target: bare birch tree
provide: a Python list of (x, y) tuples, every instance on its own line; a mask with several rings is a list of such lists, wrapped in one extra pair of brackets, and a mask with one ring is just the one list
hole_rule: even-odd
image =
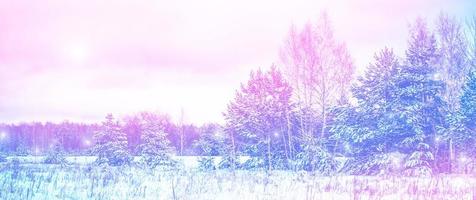
[[(297, 102), (300, 110), (313, 111), (319, 113), (321, 122), (320, 133), (320, 138), (324, 137), (326, 130), (329, 111), (330, 107), (337, 104), (339, 100), (345, 98), (354, 72), (354, 66), (345, 44), (341, 42), (336, 41), (330, 22), (326, 14), (323, 14), (318, 20), (316, 24), (307, 23), (299, 32), (294, 25), (292, 26), (284, 45), (280, 52), (280, 56), (290, 83), (291, 83), (295, 92), (294, 97)], [(311, 134), (315, 132), (312, 127), (312, 124), (317, 122), (309, 119), (313, 117), (308, 113), (301, 113), (301, 133), (306, 134)]]

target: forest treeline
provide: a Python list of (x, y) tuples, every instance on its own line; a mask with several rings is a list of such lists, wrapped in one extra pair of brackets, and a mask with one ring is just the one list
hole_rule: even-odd
[[(474, 165), (476, 144), (476, 17), (463, 22), (442, 12), (431, 24), (420, 17), (409, 25), (406, 49), (403, 55), (398, 55), (389, 47), (384, 47), (376, 53), (364, 73), (357, 75), (353, 60), (344, 42), (338, 40), (335, 36), (329, 18), (324, 14), (312, 23), (308, 23), (301, 27), (292, 26), (279, 52), (280, 60), (265, 70), (260, 69), (250, 72), (249, 81), (243, 82), (223, 114), (225, 124), (212, 123), (201, 126), (173, 123), (167, 115), (145, 112), (117, 119), (109, 114), (102, 124), (54, 123), (31, 123), (12, 125), (2, 125), (0, 129), (4, 132), (1, 149), (5, 152), (13, 154), (47, 154), (54, 157), (61, 153), (98, 155), (98, 162), (119, 165), (130, 163), (132, 155), (140, 155), (150, 167), (170, 163), (170, 155), (201, 155), (201, 167), (209, 169), (219, 168), (243, 169), (260, 168), (268, 170), (282, 169), (305, 170), (328, 174), (343, 172), (351, 174), (366, 174), (395, 173), (411, 175), (429, 175), (441, 173), (466, 172)], [(213, 156), (222, 156), (219, 166), (213, 166)], [(238, 162), (238, 156), (251, 156), (245, 163)], [(347, 160), (342, 164), (337, 161), (344, 156)]]

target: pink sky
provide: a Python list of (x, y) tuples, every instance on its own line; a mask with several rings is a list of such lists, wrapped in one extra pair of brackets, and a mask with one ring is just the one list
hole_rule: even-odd
[(0, 0), (0, 122), (41, 121), (59, 121), (63, 120), (93, 122), (101, 120), (109, 112), (120, 115), (146, 110), (168, 112), (176, 120), (182, 107), (187, 122), (200, 123), (209, 121), (222, 122), (222, 114), (240, 83), (246, 81), (250, 70), (269, 67), (273, 62), (278, 62), (278, 51), (292, 23), (299, 26), (318, 17), (321, 11), (326, 11), (332, 20), (337, 37), (346, 42), (357, 66), (361, 70), (370, 62), (374, 52), (386, 46), (393, 47), (399, 54), (403, 53), (406, 43), (408, 23), (421, 15), (432, 22), (441, 10), (462, 19), (469, 17), (476, 9), (476, 5), (470, 1), (419, 0), (391, 1), (372, 0), (360, 1), (315, 1), (263, 1), (247, 0), (233, 1), (213, 0), (191, 1), (180, 0), (176, 1), (144, 0), (136, 1), (114, 0), (46, 0), (42, 1), (20, 0)]

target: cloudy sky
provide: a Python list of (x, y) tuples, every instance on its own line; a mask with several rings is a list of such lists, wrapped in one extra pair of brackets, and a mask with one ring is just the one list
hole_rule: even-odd
[(403, 53), (406, 43), (408, 24), (420, 15), (432, 23), (440, 11), (444, 11), (461, 19), (467, 18), (476, 11), (476, 3), (469, 1), (418, 0), (390, 1), (371, 0), (357, 1), (334, 0), (330, 1), (302, 0), (282, 1), (272, 0), (266, 1), (244, 0), (235, 1), (213, 0), (190, 1), (180, 0), (139, 0), (135, 1), (117, 0), (0, 0), (0, 122), (43, 121), (60, 121), (65, 120), (91, 122), (99, 121), (109, 112), (119, 115), (145, 110), (170, 113), (175, 120), (183, 108), (186, 122), (199, 123), (210, 121), (222, 122), (222, 114), (241, 82), (247, 81), (250, 69), (267, 68), (274, 62), (278, 62), (278, 51), (292, 23), (299, 26), (318, 17), (322, 11), (326, 11), (332, 20), (337, 38), (346, 42), (358, 68), (363, 69), (371, 59), (374, 52), (386, 46), (392, 47), (399, 53)]

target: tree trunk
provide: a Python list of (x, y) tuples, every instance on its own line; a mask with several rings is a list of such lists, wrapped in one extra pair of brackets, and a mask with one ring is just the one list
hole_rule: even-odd
[(272, 166), (271, 163), (271, 138), (269, 134), (268, 133), (267, 144), (268, 160), (268, 172), (271, 171)]
[(235, 163), (236, 153), (235, 146), (234, 133), (232, 132), (230, 132), (230, 134), (232, 145), (232, 164), (231, 162), (233, 173), (235, 170)]
[(285, 136), (283, 129), (282, 131), (282, 127), (281, 130), (280, 135), (282, 135), (282, 139), (284, 147), (285, 155), (287, 161), (290, 159), (288, 151), (287, 143), (286, 138), (286, 134)]
[(322, 107), (322, 112), (321, 116), (322, 120), (322, 125), (321, 130), (320, 139), (323, 139), (324, 137), (325, 131), (327, 124), (326, 123), (327, 118), (327, 114), (326, 110), (327, 108), (326, 104), (327, 99), (326, 96), (327, 94), (325, 82), (323, 82), (322, 89), (321, 103)]
[(184, 134), (183, 125), (182, 128), (180, 135), (180, 156), (183, 156), (183, 148), (184, 138)]
[(291, 159), (294, 159), (293, 152), (292, 140), (291, 129), (291, 125), (289, 117), (289, 112), (287, 112), (286, 117), (287, 123), (287, 127), (288, 143), (289, 155)]
[(451, 137), (449, 140), (449, 173), (452, 173), (453, 171), (453, 161), (454, 159), (453, 144)]
[(326, 108), (327, 107), (323, 106), (322, 115), (322, 121), (323, 119), (322, 124), (320, 138), (321, 139), (325, 138), (324, 137), (327, 124), (326, 123), (327, 118), (327, 114), (325, 110)]
[(180, 156), (183, 156), (183, 152), (184, 138), (184, 112), (183, 108), (181, 108), (180, 121), (181, 130), (180, 133)]

